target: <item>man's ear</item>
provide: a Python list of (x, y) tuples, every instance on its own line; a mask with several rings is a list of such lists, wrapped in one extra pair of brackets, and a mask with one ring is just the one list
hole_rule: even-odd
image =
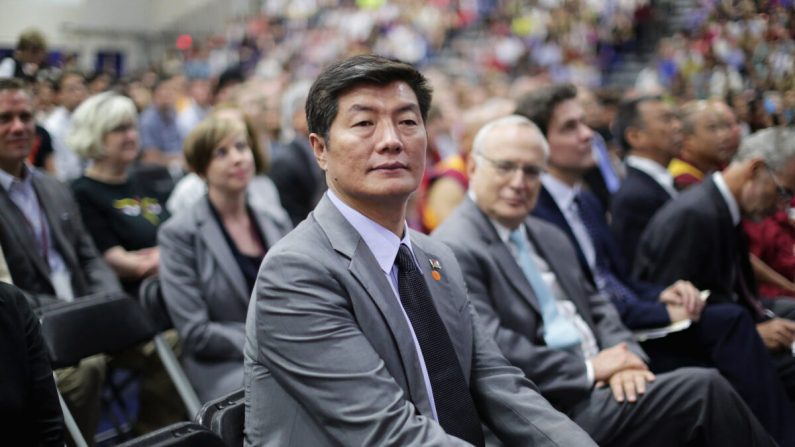
[(316, 161), (322, 170), (326, 172), (327, 160), (326, 162), (327, 147), (324, 138), (315, 133), (310, 133), (309, 137), (309, 141), (314, 153)]
[(474, 174), (477, 167), (477, 159), (476, 161), (477, 154), (473, 153), (471, 153), (469, 157), (467, 159), (466, 166), (467, 178), (472, 178)]
[(624, 138), (631, 148), (633, 148), (639, 145), (643, 138), (643, 134), (641, 129), (634, 127), (629, 127), (624, 130)]
[(749, 177), (754, 178), (758, 177), (758, 176), (763, 174), (766, 169), (766, 164), (762, 158), (754, 158), (748, 161), (748, 167)]

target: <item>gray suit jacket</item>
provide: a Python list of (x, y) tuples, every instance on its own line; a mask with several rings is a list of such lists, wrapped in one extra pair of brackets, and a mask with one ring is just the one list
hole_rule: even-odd
[[(489, 334), (493, 336), (507, 359), (523, 370), (529, 379), (537, 384), (543, 396), (564, 413), (589, 395), (592, 388), (587, 379), (585, 363), (579, 347), (571, 351), (546, 348), (543, 336), (543, 325), (539, 304), (530, 285), (506, 244), (500, 239), (496, 230), (487, 217), (468, 197), (432, 235), (452, 248), (463, 270), (470, 296)], [(528, 217), (526, 221), (530, 240), (554, 272), (561, 287), (594, 334), (600, 350), (626, 341), (632, 350), (647, 360), (642, 350), (632, 339), (630, 332), (623, 326), (613, 305), (601, 295), (595, 292), (583, 275), (574, 249), (564, 233), (552, 225), (533, 217)]]
[[(431, 410), (412, 336), (398, 300), (363, 239), (325, 196), (311, 215), (269, 252), (262, 266), (249, 309), (246, 326), (247, 335), (245, 351), (246, 437), (247, 445), (302, 446), (348, 445), (352, 446), (465, 445), (463, 441), (449, 436), (430, 418)], [(485, 335), (467, 298), (461, 272), (450, 250), (418, 233), (410, 233), (416, 259), (425, 267), (432, 258), (443, 266), (441, 281), (432, 280), (430, 267), (423, 269), (430, 292), (449, 334), (482, 419), (508, 445), (593, 445), (590, 439), (581, 429), (549, 405), (520, 371), (505, 361), (491, 338)]]
[[(83, 224), (77, 204), (67, 187), (55, 179), (36, 169), (32, 169), (32, 183), (50, 228), (50, 234), (71, 273), (71, 282), (75, 297), (79, 297), (95, 293), (121, 291), (121, 286), (115, 274), (101, 257)], [(43, 296), (55, 296), (55, 291), (50, 278), (50, 270), (46, 261), (36, 249), (35, 236), (24, 215), (10, 198), (5, 189), (0, 186), (0, 242), (15, 285), (28, 295), (34, 308)]]
[[(183, 365), (202, 402), (216, 398), (240, 388), (243, 383), (243, 348), (245, 337), (245, 317), (251, 293), (207, 201), (205, 196), (191, 207), (178, 214), (161, 226), (158, 235), (161, 256), (160, 277), (164, 299), (170, 316), (184, 343)], [(267, 211), (252, 207), (267, 244), (272, 247), (292, 227), (286, 215), (277, 218)]]

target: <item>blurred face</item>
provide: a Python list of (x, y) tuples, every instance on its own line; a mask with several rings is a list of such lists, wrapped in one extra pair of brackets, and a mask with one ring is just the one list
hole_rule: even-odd
[(218, 146), (213, 151), (211, 159), (204, 175), (210, 191), (226, 194), (244, 194), (254, 174), (254, 164), (253, 155), (248, 143), (245, 133), (242, 129), (238, 132), (234, 133), (222, 140)]
[(763, 162), (758, 162), (750, 180), (743, 185), (739, 202), (740, 207), (744, 215), (756, 219), (761, 219), (788, 205), (792, 197), (792, 193), (795, 188), (795, 158), (790, 160), (780, 169), (774, 170), (765, 166)]
[(88, 93), (85, 82), (81, 76), (77, 75), (68, 75), (61, 82), (59, 93), (59, 100), (60, 104), (70, 111), (74, 111), (77, 107), (86, 97)]
[(329, 129), (328, 141), (313, 132), (309, 137), (320, 167), (325, 170), (328, 186), (347, 204), (365, 214), (369, 211), (381, 208), (386, 204), (405, 205), (406, 198), (417, 189), (424, 171), (427, 135), (415, 93), (405, 82), (396, 81), (384, 86), (361, 85), (338, 97), (338, 112)]
[(540, 176), (545, 164), (540, 132), (526, 126), (513, 124), (495, 128), (487, 135), (482, 154), (475, 154), (469, 165), (470, 187), (475, 194), (478, 207), (491, 217), (510, 229), (518, 227), (534, 208), (540, 188)]
[(112, 163), (126, 167), (133, 163), (139, 154), (139, 137), (137, 128), (135, 123), (131, 121), (125, 121), (106, 133), (103, 140), (105, 151), (104, 158)]
[(592, 130), (585, 124), (584, 111), (576, 99), (569, 99), (557, 105), (548, 124), (547, 137), (550, 148), (549, 167), (551, 172), (556, 172), (572, 179), (580, 179), (585, 172), (595, 165), (591, 146), (593, 134)]
[(681, 149), (683, 136), (682, 131), (682, 124), (671, 106), (661, 101), (643, 101), (638, 107), (642, 124), (641, 128), (636, 131), (638, 148), (646, 148), (671, 158), (676, 157)]
[(713, 106), (706, 106), (695, 118), (692, 134), (686, 136), (685, 144), (691, 154), (709, 169), (721, 169), (727, 161), (728, 154), (732, 154), (732, 130), (724, 115)]
[(719, 156), (724, 164), (728, 164), (737, 152), (739, 148), (742, 136), (742, 132), (737, 120), (737, 118), (733, 110), (724, 102), (716, 102), (714, 106), (719, 114), (721, 115), (723, 122), (728, 129), (729, 135), (728, 139), (729, 141), (725, 147), (722, 147)]
[(9, 173), (16, 176), (21, 175), (21, 168), (24, 161), (30, 152), (35, 135), (35, 124), (32, 104), (28, 94), (21, 90), (5, 90), (0, 92), (0, 168)]

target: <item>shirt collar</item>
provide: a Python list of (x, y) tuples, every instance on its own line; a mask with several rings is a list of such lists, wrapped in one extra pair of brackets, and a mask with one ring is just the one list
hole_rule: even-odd
[(1, 169), (0, 170), (0, 185), (4, 188), (6, 192), (10, 192), (11, 187), (16, 183), (21, 184), (26, 186), (31, 184), (31, 180), (33, 172), (33, 170), (28, 167), (27, 163), (23, 163), (22, 170), (23, 175), (22, 180)]
[[(346, 204), (329, 188), (327, 194), (332, 203), (360, 235), (376, 259), (379, 266), (384, 273), (389, 274), (393, 267), (401, 244), (406, 244), (414, 256), (407, 226), (404, 222), (404, 235), (402, 239), (387, 229)], [(422, 271), (415, 257), (414, 261), (418, 269)]]
[(548, 191), (558, 206), (562, 210), (569, 210), (577, 197), (581, 190), (581, 185), (578, 183), (572, 187), (554, 177), (548, 173), (544, 173), (541, 177), (542, 184)]
[(731, 215), (732, 221), (735, 226), (740, 223), (741, 217), (738, 203), (735, 198), (731, 193), (725, 180), (720, 172), (715, 172), (712, 176), (714, 182), (725, 202), (729, 209)]
[(672, 196), (676, 196), (677, 192), (674, 186), (674, 180), (667, 168), (650, 159), (631, 155), (626, 157), (626, 164), (647, 174), (665, 189)]

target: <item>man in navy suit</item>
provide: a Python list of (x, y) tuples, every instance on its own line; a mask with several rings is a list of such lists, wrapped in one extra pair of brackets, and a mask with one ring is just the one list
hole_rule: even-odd
[(631, 329), (668, 325), (673, 322), (688, 320), (694, 322), (689, 329), (642, 344), (651, 359), (650, 368), (657, 373), (684, 366), (701, 365), (714, 366), (730, 381), (770, 433), (785, 446), (795, 442), (795, 435), (788, 423), (793, 417), (783, 386), (775, 372), (773, 361), (756, 331), (751, 316), (736, 304), (716, 304), (705, 308), (696, 288), (690, 282), (667, 278), (674, 283), (666, 288), (657, 284), (632, 280), (618, 245), (609, 228), (604, 212), (597, 198), (581, 188), (583, 173), (594, 164), (591, 148), (592, 131), (584, 122), (584, 112), (576, 98), (576, 88), (572, 85), (558, 85), (531, 92), (520, 98), (517, 112), (535, 122), (546, 136), (550, 148), (546, 174), (541, 177), (542, 186), (533, 215), (558, 226), (569, 238), (575, 247), (583, 270), (599, 291), (610, 297), (625, 325)]
[(657, 210), (669, 200), (677, 195), (673, 179), (667, 168), (669, 162), (681, 151), (682, 137), (682, 125), (673, 107), (655, 96), (646, 96), (625, 101), (620, 104), (614, 127), (622, 149), (629, 152), (625, 160), (627, 168), (627, 176), (621, 186), (613, 196), (610, 208), (612, 220), (610, 225), (626, 260), (631, 266), (640, 235)]

